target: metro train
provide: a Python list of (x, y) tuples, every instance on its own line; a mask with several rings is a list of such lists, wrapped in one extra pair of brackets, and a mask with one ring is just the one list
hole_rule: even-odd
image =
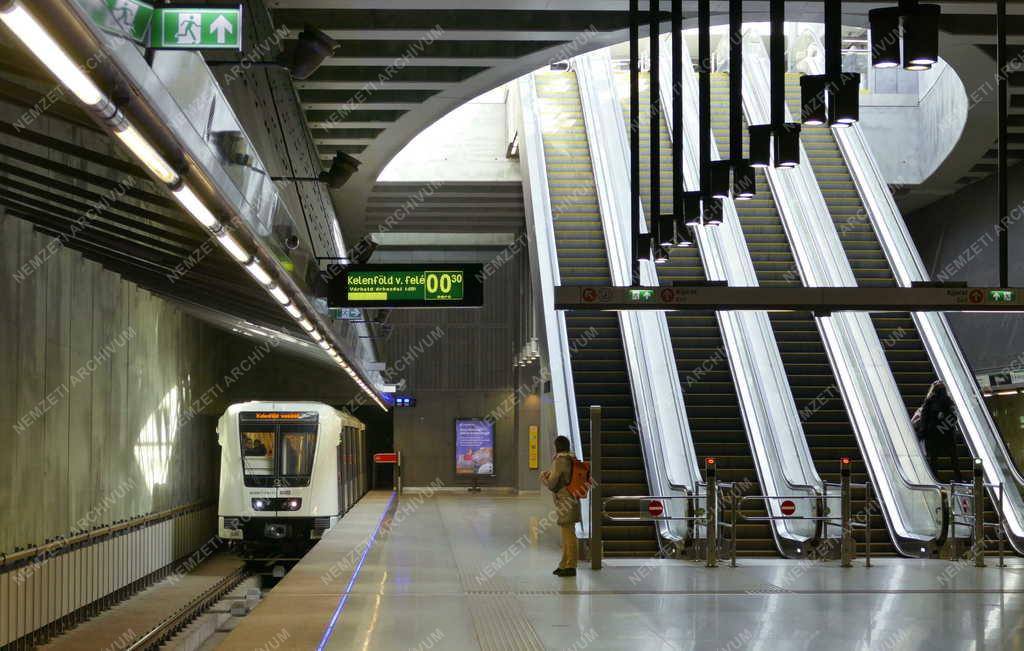
[(217, 423), (218, 442), (222, 449), (218, 516), (220, 537), (243, 549), (300, 547), (307, 546), (331, 529), (369, 488), (365, 424), (346, 412), (337, 410), (325, 404), (312, 402), (253, 402), (232, 404)]

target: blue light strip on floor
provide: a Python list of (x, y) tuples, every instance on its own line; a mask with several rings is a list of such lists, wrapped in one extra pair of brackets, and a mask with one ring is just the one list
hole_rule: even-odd
[(396, 492), (392, 492), (391, 496), (357, 564), (333, 614), (326, 630), (317, 648), (317, 651), (323, 651), (333, 632), (338, 619), (346, 604), (352, 589), (364, 564), (369, 551), (372, 547), (384, 521), (391, 508), (393, 502), (396, 496)]

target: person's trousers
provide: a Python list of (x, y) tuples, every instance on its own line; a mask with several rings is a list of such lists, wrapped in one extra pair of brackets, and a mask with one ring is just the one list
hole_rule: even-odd
[(578, 560), (578, 545), (575, 530), (575, 524), (561, 526), (561, 538), (562, 556), (558, 567), (561, 569), (576, 569)]

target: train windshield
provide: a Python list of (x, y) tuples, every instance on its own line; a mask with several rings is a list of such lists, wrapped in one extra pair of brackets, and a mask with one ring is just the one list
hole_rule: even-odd
[(281, 438), (280, 475), (288, 480), (297, 479), (305, 479), (307, 483), (312, 470), (316, 443), (317, 425), (281, 425)]
[[(253, 413), (245, 412), (240, 417), (240, 444), (245, 485), (253, 487), (271, 487), (304, 486), (309, 484), (314, 461), (318, 426), (315, 411), (311, 414), (270, 413)], [(280, 422), (287, 419), (293, 422)]]

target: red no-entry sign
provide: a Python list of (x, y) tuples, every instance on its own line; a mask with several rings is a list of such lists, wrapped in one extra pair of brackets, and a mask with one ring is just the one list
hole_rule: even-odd
[(786, 516), (790, 516), (794, 514), (796, 510), (795, 503), (791, 500), (784, 500), (780, 506), (781, 513)]
[(382, 464), (396, 464), (398, 456), (396, 452), (390, 452), (388, 453), (379, 453), (375, 454), (373, 458), (375, 463)]
[(648, 504), (648, 512), (651, 517), (659, 517), (663, 514), (664, 508), (662, 502), (658, 500), (651, 500)]

